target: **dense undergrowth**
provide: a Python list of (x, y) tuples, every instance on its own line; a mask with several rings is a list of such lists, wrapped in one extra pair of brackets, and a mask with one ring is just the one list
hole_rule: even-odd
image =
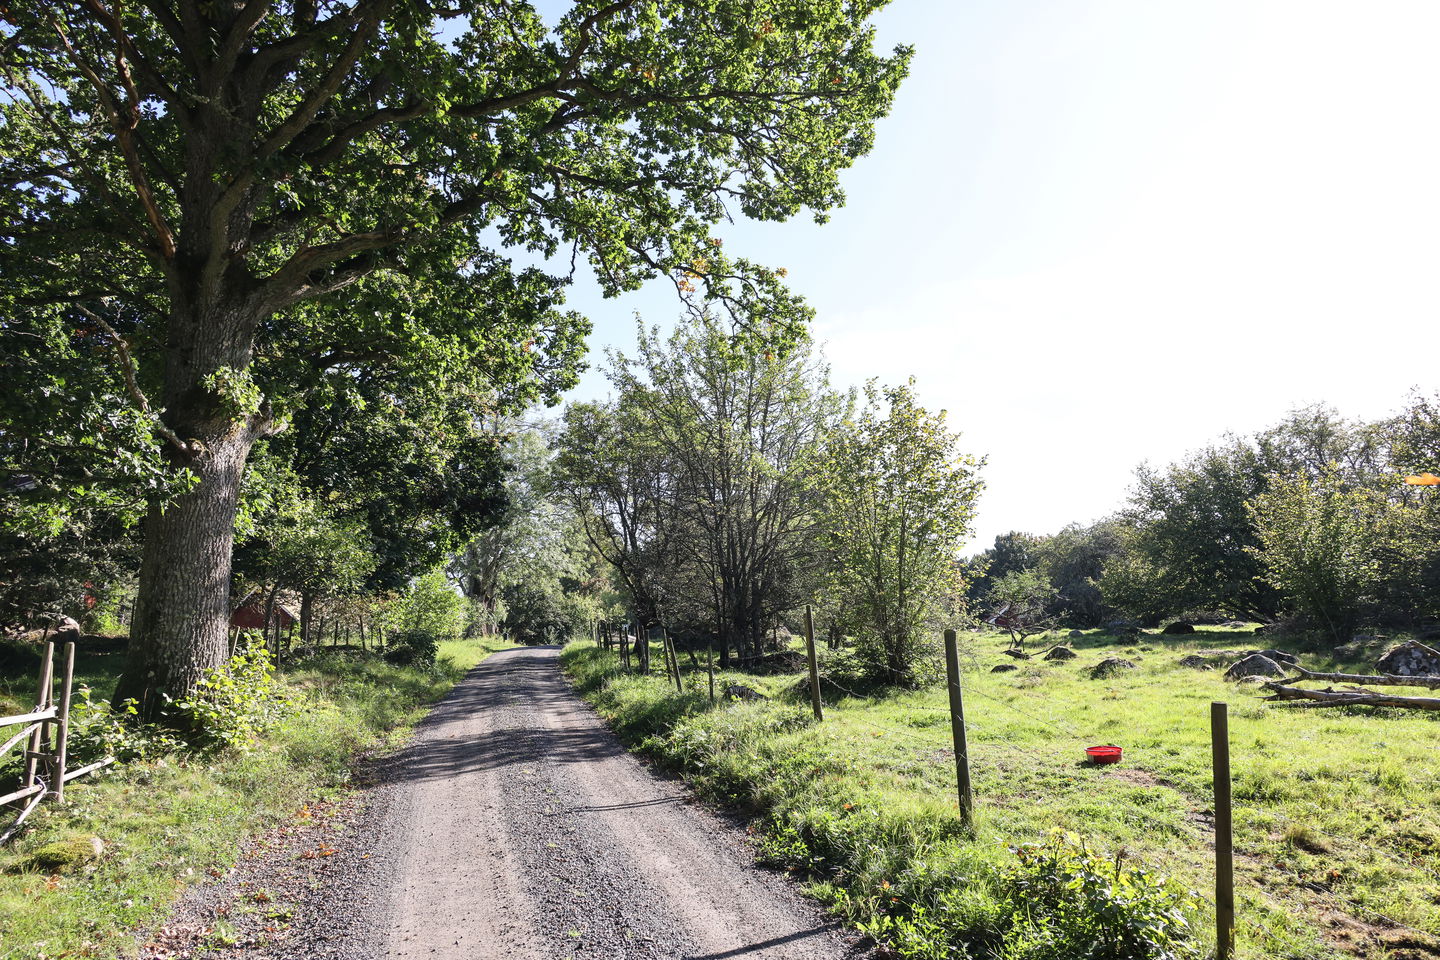
[[(1437, 716), (1377, 710), (1299, 711), (1257, 702), (1255, 689), (1226, 683), (1217, 671), (1196, 671), (1177, 662), (1202, 648), (1253, 644), (1249, 630), (1174, 638), (1088, 636), (1071, 642), (1080, 658), (1067, 664), (1032, 661), (1009, 673), (991, 674), (1005, 640), (975, 636), (964, 671), (977, 809), (973, 834), (959, 825), (944, 688), (847, 692), (827, 687), (825, 721), (815, 724), (795, 677), (721, 676), (718, 683), (745, 682), (771, 697), (767, 702), (709, 704), (703, 670), (692, 669), (683, 696), (660, 677), (633, 677), (590, 643), (569, 646), (563, 658), (578, 687), (624, 740), (690, 780), (701, 793), (751, 816), (763, 857), (804, 877), (817, 897), (905, 957), (1018, 959), (1192, 957), (1213, 951), (1209, 701), (1231, 701), (1239, 916), (1237, 956), (1247, 960), (1355, 957), (1413, 960), (1440, 956), (1440, 887), (1435, 880), (1440, 858), (1440, 761), (1433, 752)], [(1088, 768), (1081, 761), (1084, 744), (1124, 743), (1127, 757), (1119, 767)], [(1114, 652), (1133, 660), (1136, 669), (1092, 680), (1085, 667)], [(1365, 667), (1311, 652), (1306, 661), (1317, 669)], [(1131, 928), (1136, 938), (1117, 946), (1104, 939)]]
[[(471, 667), (506, 644), (490, 639), (442, 642), (434, 665), (396, 665), (375, 656), (321, 654), (275, 672), (273, 697), (264, 702), (232, 697), (201, 697), (208, 730), (224, 732), (218, 737), (190, 737), (191, 744), (151, 732), (116, 733), (99, 710), (89, 718), (93, 738), (128, 737), (118, 745), (132, 757), (124, 766), (69, 785), (64, 805), (48, 803), (37, 811), (25, 833), (0, 853), (0, 958), (110, 957), (135, 951), (134, 933), (158, 920), (186, 887), (234, 864), (241, 840), (316, 800), (335, 797), (347, 788), (357, 754), (401, 742), (414, 722)], [(90, 653), (81, 655), (76, 676), (99, 704), (113, 688), (123, 654)], [(78, 840), (82, 851), (90, 837), (98, 837), (105, 846), (99, 859), (58, 871), (36, 855)], [(16, 712), (34, 695), (29, 671), (0, 675), (0, 713)], [(233, 682), (250, 684), (257, 668), (252, 662)]]

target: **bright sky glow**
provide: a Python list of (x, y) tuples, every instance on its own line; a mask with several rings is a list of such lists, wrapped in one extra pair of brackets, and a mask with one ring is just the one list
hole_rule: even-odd
[[(1323, 400), (1350, 416), (1378, 417), (1400, 406), (1409, 388), (1440, 389), (1440, 115), (1435, 102), (1440, 90), (1440, 4), (1432, 2), (1063, 2), (896, 0), (881, 20), (881, 45), (914, 42), (917, 62), (871, 153), (845, 179), (850, 203), (828, 223), (742, 224), (725, 233), (727, 250), (789, 269), (789, 281), (818, 309), (817, 331), (841, 385), (914, 376), (926, 405), (946, 408), (970, 451), (989, 457), (975, 545), (1013, 528), (1040, 533), (1099, 518), (1118, 507), (1139, 461), (1167, 462), (1229, 431), (1248, 432), (1272, 423), (1293, 407)], [(590, 284), (578, 283), (569, 303), (594, 318), (593, 359), (607, 346), (631, 347), (636, 311), (647, 323), (670, 324), (680, 311), (668, 282), (627, 297), (603, 301)], [(604, 396), (604, 379), (592, 371), (571, 397)]]

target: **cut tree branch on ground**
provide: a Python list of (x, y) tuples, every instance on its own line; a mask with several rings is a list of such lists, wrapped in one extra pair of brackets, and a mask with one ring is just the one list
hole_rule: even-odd
[(1273, 696), (1265, 698), (1270, 701), (1311, 701), (1313, 705), (1328, 706), (1385, 706), (1440, 711), (1440, 698), (1432, 698), (1400, 696), (1359, 689), (1349, 691), (1321, 690), (1307, 690), (1273, 681), (1265, 683), (1265, 689), (1272, 692)]
[(1283, 679), (1277, 682), (1283, 684), (1289, 684), (1304, 680), (1313, 680), (1345, 683), (1419, 687), (1429, 689), (1440, 689), (1440, 676), (1423, 675), (1419, 676), (1408, 676), (1392, 674), (1368, 675), (1340, 673), (1316, 672), (1292, 665), (1290, 669), (1294, 670), (1298, 675), (1292, 678)]

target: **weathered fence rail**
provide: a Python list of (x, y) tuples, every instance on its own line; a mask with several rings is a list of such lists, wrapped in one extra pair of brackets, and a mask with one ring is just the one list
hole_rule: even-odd
[(75, 642), (65, 643), (63, 669), (59, 679), (59, 700), (56, 699), (55, 644), (47, 641), (41, 661), (35, 709), (27, 713), (0, 718), (0, 730), (17, 726), (22, 728), (0, 744), (0, 758), (15, 747), (24, 744), (21, 782), (18, 788), (0, 795), (0, 808), (22, 803), (14, 820), (0, 834), (0, 845), (11, 839), (40, 804), (48, 798), (63, 802), (65, 783), (115, 762), (113, 758), (106, 758), (73, 770), (67, 769), (68, 747), (75, 655)]

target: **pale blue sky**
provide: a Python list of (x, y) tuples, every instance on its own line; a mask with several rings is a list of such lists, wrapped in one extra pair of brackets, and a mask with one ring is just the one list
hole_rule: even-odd
[[(1436, 100), (1440, 87), (1440, 2), (1412, 2), (1080, 2), (896, 0), (880, 19), (882, 45), (914, 42), (918, 56), (892, 116), (880, 124), (876, 149), (845, 178), (849, 201), (828, 223), (743, 224), (726, 233), (726, 250), (778, 266), (818, 310), (816, 327), (841, 385), (914, 376), (927, 405), (947, 408), (969, 451), (989, 457), (976, 543), (1010, 529), (1044, 532), (1104, 515), (1120, 505), (1136, 463), (1171, 460), (1225, 432), (1258, 430), (1297, 405), (1326, 400), (1352, 416), (1379, 416), (1399, 406), (1410, 386), (1436, 390), (1440, 339), (1440, 130)], [(668, 282), (617, 300), (604, 300), (583, 280), (569, 302), (593, 318), (592, 360), (606, 347), (632, 345), (635, 313), (663, 327), (679, 314)], [(592, 371), (572, 397), (603, 396), (604, 380)]]

